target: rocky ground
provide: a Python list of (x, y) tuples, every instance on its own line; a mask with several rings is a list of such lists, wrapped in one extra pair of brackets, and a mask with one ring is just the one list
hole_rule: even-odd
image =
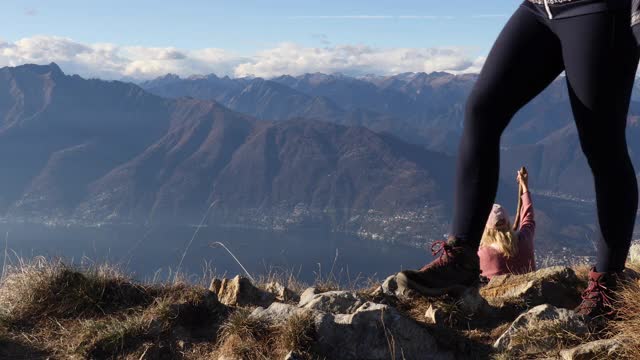
[(300, 284), (291, 277), (276, 277), (255, 281), (239, 276), (226, 279), (213, 279), (208, 287), (177, 282), (169, 284), (141, 284), (133, 282), (108, 266), (79, 269), (40, 259), (8, 268), (0, 286), (0, 358), (8, 359), (366, 359), (575, 359), (638, 358), (640, 322), (640, 287), (634, 270), (640, 266), (629, 262), (631, 280), (620, 293), (620, 318), (610, 322), (587, 323), (570, 309), (577, 305), (586, 282), (587, 268), (551, 267), (528, 274), (496, 277), (480, 289), (467, 289), (454, 296), (427, 298), (398, 287), (393, 275), (381, 283), (355, 289), (342, 289), (330, 281), (319, 281), (313, 288)]

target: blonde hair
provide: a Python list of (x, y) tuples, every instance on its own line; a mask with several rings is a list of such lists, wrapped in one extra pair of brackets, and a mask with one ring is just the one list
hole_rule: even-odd
[(516, 232), (511, 229), (511, 225), (507, 221), (507, 225), (499, 228), (493, 228), (485, 227), (480, 244), (480, 247), (493, 247), (502, 253), (505, 257), (509, 258), (518, 254), (518, 236)]

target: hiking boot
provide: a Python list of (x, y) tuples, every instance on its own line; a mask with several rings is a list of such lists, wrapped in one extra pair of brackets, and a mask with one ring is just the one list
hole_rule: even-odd
[(480, 277), (480, 272), (479, 259), (477, 254), (477, 250), (459, 242), (455, 237), (449, 237), (448, 241), (437, 241), (433, 243), (431, 248), (433, 256), (439, 257), (419, 270), (408, 270), (398, 273), (396, 280), (399, 287), (403, 287), (428, 296), (438, 296), (446, 294), (451, 294), (460, 293), (469, 287), (478, 286)]
[(622, 273), (600, 273), (595, 271), (595, 267), (590, 270), (588, 286), (582, 294), (582, 302), (575, 310), (577, 314), (591, 319), (602, 318), (614, 318), (616, 313), (614, 308), (615, 296), (614, 292), (617, 286), (618, 279)]

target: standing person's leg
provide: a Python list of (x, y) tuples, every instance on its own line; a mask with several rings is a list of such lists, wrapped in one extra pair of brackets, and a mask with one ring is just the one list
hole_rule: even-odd
[(599, 225), (598, 254), (597, 265), (592, 274), (592, 283), (581, 308), (583, 313), (591, 315), (595, 312), (601, 313), (608, 302), (607, 295), (599, 285), (610, 288), (615, 286), (615, 276), (611, 276), (608, 283), (607, 277), (598, 275), (602, 273), (616, 274), (624, 269), (634, 226), (638, 204), (638, 192), (635, 172), (628, 153), (625, 130), (630, 98), (638, 62), (638, 50), (628, 23), (630, 14), (626, 11), (594, 13), (593, 14), (555, 21), (553, 26), (562, 43), (570, 98), (582, 149), (586, 156), (594, 177)]
[(491, 209), (497, 189), (499, 172), (499, 148), (501, 134), (514, 114), (523, 106), (538, 94), (562, 72), (563, 64), (559, 40), (546, 23), (546, 19), (520, 7), (508, 21), (491, 50), (467, 102), (463, 133), (458, 153), (454, 218), (452, 233), (456, 239), (440, 246), (439, 258), (419, 271), (407, 271), (400, 273), (400, 281), (406, 282), (409, 287), (421, 290), (437, 288), (441, 289), (456, 285), (469, 285), (479, 280), (479, 264), (477, 250), (485, 223)]
[(499, 182), (500, 142), (501, 135), (515, 113), (551, 83), (563, 71), (563, 62), (559, 40), (546, 24), (548, 20), (533, 14), (528, 10), (520, 8), (514, 15), (496, 41), (467, 101), (463, 134), (459, 145), (456, 170), (456, 182), (452, 234), (459, 242), (477, 250), (485, 224), (495, 198)]

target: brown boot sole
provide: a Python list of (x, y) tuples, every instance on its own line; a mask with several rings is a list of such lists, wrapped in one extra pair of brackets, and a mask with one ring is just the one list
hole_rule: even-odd
[(446, 295), (459, 296), (465, 292), (465, 290), (471, 287), (477, 287), (478, 284), (468, 286), (457, 284), (446, 287), (438, 288), (433, 288), (427, 287), (407, 277), (402, 271), (396, 275), (396, 282), (398, 286), (398, 289), (407, 289), (412, 290), (424, 296), (431, 297), (436, 297)]

